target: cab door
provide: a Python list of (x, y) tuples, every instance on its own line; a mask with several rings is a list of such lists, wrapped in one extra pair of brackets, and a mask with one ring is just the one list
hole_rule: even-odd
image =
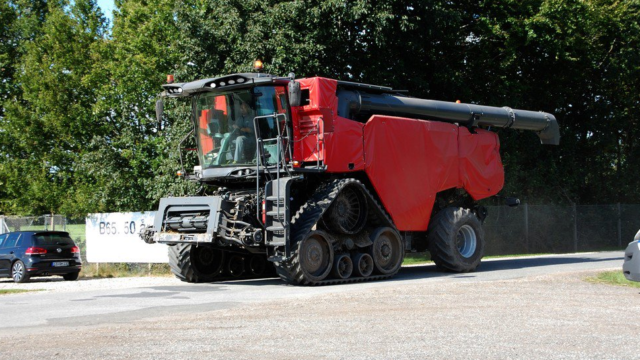
[(6, 252), (4, 246), (7, 241), (5, 241), (8, 236), (8, 234), (4, 234), (0, 235), (0, 276), (8, 276), (10, 275), (9, 271), (10, 267), (10, 261), (8, 256), (8, 252)]

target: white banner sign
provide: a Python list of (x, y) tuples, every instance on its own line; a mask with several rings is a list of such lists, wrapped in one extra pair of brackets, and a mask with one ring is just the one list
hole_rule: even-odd
[(88, 262), (144, 263), (168, 263), (168, 255), (167, 246), (162, 244), (147, 244), (139, 237), (139, 233), (148, 225), (152, 226), (155, 212), (128, 212), (126, 213), (101, 213), (89, 214), (86, 219), (86, 254)]

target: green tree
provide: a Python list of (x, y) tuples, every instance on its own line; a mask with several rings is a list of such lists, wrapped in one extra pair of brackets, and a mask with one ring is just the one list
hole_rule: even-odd
[[(163, 83), (179, 61), (180, 51), (174, 47), (178, 34), (175, 22), (174, 1), (157, 0), (153, 1), (118, 1), (111, 36), (101, 54), (105, 64), (103, 69), (106, 80), (99, 87), (96, 108), (105, 115), (99, 121), (104, 124), (106, 131), (92, 138), (78, 164), (84, 186), (83, 197), (87, 206), (85, 211), (130, 211), (153, 210), (160, 197), (170, 194), (183, 195), (191, 185), (177, 178), (175, 174), (179, 167), (177, 144), (190, 130), (189, 116), (183, 103), (167, 103), (166, 120), (161, 124), (156, 124), (154, 105)], [(177, 117), (173, 115), (172, 104), (182, 114)]]
[(34, 17), (44, 19), (40, 29), (34, 32), (32, 15), (22, 18), (19, 66), (12, 84), (20, 88), (20, 95), (2, 103), (5, 111), (0, 142), (3, 146), (2, 177), (6, 179), (5, 193), (8, 199), (3, 203), (3, 211), (14, 213), (73, 213), (76, 208), (75, 191), (77, 187), (75, 163), (82, 152), (84, 146), (97, 131), (93, 121), (100, 116), (92, 111), (96, 100), (94, 79), (91, 75), (94, 67), (93, 51), (101, 43), (104, 31), (104, 19), (92, 0), (80, 0), (69, 6), (66, 2), (48, 3), (46, 15)]
[(563, 137), (558, 148), (537, 146), (532, 135), (504, 131), (501, 135), (507, 172), (507, 192), (519, 193), (534, 201), (548, 202), (567, 201), (582, 203), (635, 202), (640, 200), (638, 182), (633, 180), (639, 164), (637, 160), (638, 110), (637, 92), (640, 85), (640, 66), (633, 59), (639, 56), (640, 29), (637, 20), (640, 14), (639, 2), (538, 0), (521, 2), (480, 2), (472, 6), (473, 12), (479, 15), (469, 28), (469, 46), (475, 49), (464, 58), (468, 66), (464, 76), (469, 84), (468, 95), (473, 101), (553, 112), (559, 120)]

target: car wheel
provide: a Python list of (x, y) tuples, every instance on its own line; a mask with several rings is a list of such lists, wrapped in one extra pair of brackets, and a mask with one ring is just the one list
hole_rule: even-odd
[(14, 282), (19, 283), (23, 283), (28, 281), (30, 277), (27, 273), (26, 267), (22, 261), (18, 260), (13, 265), (11, 274), (14, 281)]
[(63, 276), (64, 280), (68, 281), (72, 281), (77, 280), (79, 276), (79, 272), (74, 272), (72, 273), (64, 274)]

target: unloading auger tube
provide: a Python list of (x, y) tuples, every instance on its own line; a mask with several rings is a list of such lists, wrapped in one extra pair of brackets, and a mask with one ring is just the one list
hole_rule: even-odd
[(537, 132), (542, 144), (558, 145), (560, 140), (559, 126), (555, 117), (550, 113), (507, 108), (494, 107), (471, 104), (441, 101), (409, 97), (396, 94), (383, 93), (379, 94), (362, 92), (355, 90), (338, 89), (339, 106), (338, 113), (342, 117), (352, 118), (360, 115), (381, 114), (394, 116), (419, 117), (431, 120), (454, 123), (470, 127), (481, 126), (489, 126), (533, 131)]

